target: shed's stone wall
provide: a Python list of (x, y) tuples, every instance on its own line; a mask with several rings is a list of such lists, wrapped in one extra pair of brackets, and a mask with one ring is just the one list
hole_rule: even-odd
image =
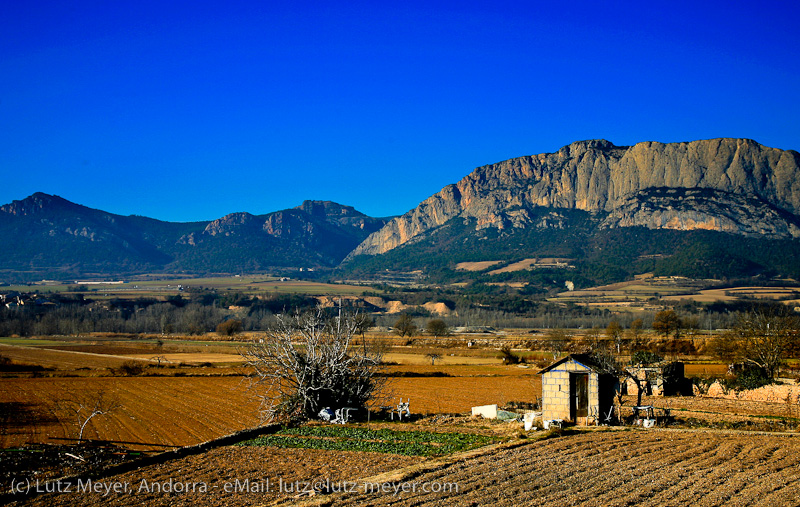
[(571, 422), (570, 405), (570, 372), (589, 373), (588, 395), (589, 399), (588, 413), (590, 417), (586, 418), (581, 418), (577, 421), (572, 421), (579, 424), (587, 424), (587, 419), (596, 421), (592, 416), (598, 416), (600, 408), (599, 399), (599, 375), (595, 372), (576, 361), (570, 360), (547, 372), (542, 375), (542, 413), (543, 420), (559, 419)]

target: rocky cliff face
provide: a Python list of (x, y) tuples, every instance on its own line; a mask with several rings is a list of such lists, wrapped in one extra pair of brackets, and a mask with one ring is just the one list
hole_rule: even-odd
[(209, 223), (201, 233), (193, 232), (179, 239), (179, 244), (196, 245), (203, 236), (256, 236), (264, 234), (281, 239), (298, 240), (302, 238), (310, 239), (330, 231), (332, 226), (341, 235), (352, 236), (355, 244), (361, 241), (369, 234), (378, 230), (387, 223), (386, 219), (369, 217), (351, 207), (328, 201), (307, 201), (295, 208), (258, 216), (243, 212), (232, 213)]
[(529, 210), (535, 207), (570, 208), (596, 213), (606, 227), (645, 226), (651, 228), (710, 229), (748, 235), (763, 235), (774, 238), (800, 237), (800, 153), (765, 147), (748, 139), (716, 139), (670, 144), (646, 142), (630, 147), (619, 147), (603, 140), (577, 142), (561, 148), (558, 152), (518, 158), (478, 168), (456, 184), (449, 185), (407, 213), (394, 219), (369, 237), (349, 256), (385, 253), (456, 217), (475, 218), (478, 227), (529, 227), (531, 220)]
[(763, 237), (771, 239), (794, 238), (800, 237), (800, 221), (797, 216), (780, 209), (761, 199), (755, 197), (709, 189), (660, 188), (646, 189), (619, 203), (601, 223), (601, 227), (616, 227), (645, 226), (652, 229), (692, 230), (697, 229), (713, 230), (753, 237)]
[(329, 201), (306, 200), (299, 206), (294, 209), (303, 211), (310, 216), (324, 220), (336, 226), (351, 230), (354, 235), (364, 237), (369, 234), (378, 230), (388, 222), (388, 219), (370, 217), (358, 211), (350, 206), (341, 205), (337, 203)]
[(11, 203), (0, 206), (0, 213), (5, 213), (15, 216), (27, 216), (39, 214), (48, 209), (70, 209), (80, 207), (60, 197), (39, 192), (37, 192), (25, 199), (21, 200), (16, 200)]

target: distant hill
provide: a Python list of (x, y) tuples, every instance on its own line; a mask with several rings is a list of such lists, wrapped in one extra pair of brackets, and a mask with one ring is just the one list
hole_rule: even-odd
[[(42, 192), (0, 207), (0, 234), (5, 248), (0, 259), (0, 282), (151, 272), (176, 273), (236, 273), (306, 267), (338, 269), (341, 276), (391, 280), (424, 277), (435, 283), (485, 282), (489, 288), (511, 281), (527, 290), (552, 289), (570, 281), (577, 287), (621, 280), (643, 272), (705, 278), (722, 278), (787, 276), (800, 279), (800, 153), (769, 148), (747, 139), (715, 139), (671, 144), (646, 142), (627, 147), (600, 140), (575, 142), (553, 153), (521, 157), (477, 168), (456, 184), (448, 185), (403, 215), (392, 219), (371, 218), (350, 207), (327, 201), (307, 201), (295, 208), (262, 215), (237, 212), (210, 222), (171, 223), (138, 216), (120, 216), (88, 208)], [(496, 267), (530, 258), (568, 258), (560, 265), (526, 262), (531, 270), (457, 270), (458, 262), (494, 261)]]
[(0, 207), (0, 236), (5, 247), (0, 262), (0, 280), (19, 281), (99, 275), (117, 275), (147, 272), (188, 273), (234, 273), (265, 270), (276, 267), (330, 267), (336, 265), (369, 234), (379, 229), (388, 220), (369, 217), (351, 207), (325, 201), (307, 201), (296, 208), (262, 215), (234, 213), (211, 222), (171, 223), (138, 216), (120, 216), (73, 203), (57, 196), (38, 193)]
[[(343, 265), (346, 273), (367, 273), (387, 269), (425, 269), (430, 273), (448, 273), (447, 280), (470, 276), (453, 270), (458, 261), (517, 260), (529, 257), (566, 257), (575, 260), (578, 269), (568, 276), (611, 281), (650, 269), (664, 274), (724, 277), (776, 274), (800, 276), (798, 253), (800, 242), (800, 153), (769, 148), (747, 139), (716, 139), (672, 144), (647, 142), (624, 148), (603, 140), (575, 142), (553, 153), (522, 157), (478, 168), (457, 183), (448, 186), (371, 235), (350, 254)], [(502, 276), (532, 279), (541, 273)], [(487, 281), (502, 278), (481, 276)]]

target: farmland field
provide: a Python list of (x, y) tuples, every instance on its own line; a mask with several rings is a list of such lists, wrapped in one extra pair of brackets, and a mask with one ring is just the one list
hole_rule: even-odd
[(722, 289), (709, 289), (700, 291), (696, 294), (684, 296), (667, 296), (662, 299), (669, 300), (690, 299), (694, 301), (702, 302), (725, 301), (730, 301), (744, 298), (753, 299), (776, 299), (790, 297), (797, 297), (798, 293), (798, 287), (748, 287), (737, 287)]
[[(78, 285), (82, 293), (91, 292), (93, 299), (104, 299), (118, 297), (153, 297), (170, 296), (181, 293), (186, 289), (199, 288), (223, 291), (234, 291), (250, 295), (267, 293), (329, 295), (360, 295), (366, 290), (375, 290), (357, 285), (331, 284), (309, 281), (285, 279), (265, 275), (194, 278), (172, 278), (165, 275), (149, 277), (149, 279), (119, 283), (111, 283), (92, 282), (88, 284), (68, 284), (58, 283), (37, 285), (37, 289), (45, 293), (49, 292), (68, 293), (75, 290)], [(5, 289), (23, 292), (30, 290), (30, 286), (9, 286)]]
[(673, 302), (683, 300), (702, 302), (749, 300), (769, 300), (784, 299), (786, 304), (795, 304), (799, 293), (799, 288), (795, 286), (761, 287), (749, 286), (722, 288), (705, 288), (709, 283), (704, 281), (667, 277), (647, 277), (629, 281), (559, 293), (552, 301), (564, 302), (568, 301), (595, 306), (617, 307), (644, 302), (650, 298)]
[[(408, 479), (418, 484), (458, 483), (458, 493), (409, 493), (393, 499), (392, 505), (402, 506), (442, 505), (449, 497), (460, 505), (487, 505), (510, 506), (522, 505), (675, 506), (749, 505), (784, 506), (800, 504), (800, 439), (774, 436), (736, 435), (657, 430), (651, 431), (592, 432), (553, 439), (489, 453), (443, 466)], [(386, 497), (378, 494), (352, 494), (335, 500), (335, 505), (385, 505)]]
[[(770, 435), (728, 434), (679, 430), (628, 430), (624, 431), (587, 431), (539, 441), (531, 439), (469, 451), (460, 455), (426, 459), (379, 453), (260, 447), (226, 447), (104, 479), (103, 483), (130, 483), (132, 493), (47, 495), (32, 499), (28, 505), (316, 505), (391, 506), (492, 505), (682, 506), (687, 505), (800, 506), (800, 438)], [(174, 481), (208, 485), (208, 492), (156, 493), (140, 489), (143, 479), (150, 483)], [(343, 493), (329, 487), (329, 493), (310, 497), (298, 496), (296, 489), (285, 487), (297, 481), (324, 488), (326, 484), (356, 483), (354, 491)], [(223, 484), (237, 481), (260, 485), (260, 489), (225, 494)], [(390, 490), (378, 491), (364, 484), (390, 484)]]
[(566, 263), (572, 259), (554, 258), (529, 258), (510, 264), (507, 266), (491, 271), (487, 274), (493, 275), (510, 272), (528, 270), (537, 267), (567, 267)]
[(503, 261), (478, 261), (476, 262), (461, 262), (456, 265), (455, 269), (465, 271), (482, 271), (487, 269)]
[[(785, 403), (690, 397), (644, 397), (643, 403), (671, 409), (678, 429), (642, 431), (629, 428), (563, 434), (555, 439), (535, 441), (542, 434), (534, 432), (521, 439), (521, 423), (470, 419), (466, 414), (475, 405), (537, 402), (542, 383), (536, 365), (502, 365), (497, 358), (496, 341), (513, 344), (530, 338), (509, 332), (499, 337), (480, 336), (480, 347), (465, 347), (464, 337), (450, 337), (438, 343), (420, 338), (413, 346), (397, 345), (398, 337), (371, 337), (387, 344), (390, 396), (375, 405), (392, 406), (409, 399), (414, 421), (358, 423), (355, 428), (480, 433), (504, 444), (472, 450), (469, 454), (429, 458), (376, 453), (373, 437), (365, 437), (364, 451), (231, 446), (134, 470), (108, 479), (132, 482), (180, 480), (218, 484), (236, 479), (374, 481), (459, 484), (456, 499), (451, 493), (391, 495), (395, 505), (525, 505), (539, 503), (561, 505), (800, 505), (787, 500), (800, 495), (800, 433), (793, 437), (728, 431), (732, 428), (796, 431), (800, 425), (800, 407)], [(259, 425), (257, 400), (249, 387), (237, 348), (242, 342), (185, 341), (177, 337), (134, 339), (98, 336), (47, 340), (4, 339), (0, 353), (17, 363), (50, 367), (45, 371), (6, 371), (0, 381), (0, 449), (32, 443), (51, 444), (74, 443), (78, 431), (77, 404), (91, 405), (99, 395), (115, 404), (114, 411), (91, 420), (84, 433), (87, 440), (114, 442), (130, 450), (155, 452), (201, 442)], [(42, 505), (226, 505), (297, 504), (296, 493), (276, 492), (209, 493), (39, 496), (25, 504)], [(387, 497), (363, 492), (357, 495), (324, 495), (308, 500), (326, 505), (385, 505)], [(687, 364), (686, 374), (700, 376), (724, 374), (724, 364)], [(123, 376), (117, 369), (135, 357), (148, 366), (139, 375)], [(152, 359), (157, 355), (171, 361), (168, 368), (157, 368)], [(625, 397), (623, 415), (627, 415), (636, 397)], [(427, 353), (441, 353), (432, 365)], [(714, 427), (725, 431), (685, 429)], [(529, 360), (542, 356), (524, 351)]]
[[(90, 403), (100, 392), (120, 407), (107, 415), (93, 419), (86, 428), (86, 438), (130, 443), (135, 449), (153, 449), (169, 446), (191, 445), (258, 424), (257, 404), (253, 393), (247, 390), (248, 381), (240, 376), (220, 377), (195, 376), (191, 377), (88, 377), (10, 378), (0, 379), (0, 403), (17, 411), (0, 436), (0, 448), (32, 443), (56, 443), (69, 441), (77, 436), (76, 418), (66, 405), (73, 402)], [(402, 398), (411, 400), (411, 410), (416, 414), (468, 412), (472, 406), (513, 401), (533, 401), (540, 388), (538, 376), (521, 374), (515, 369), (510, 369), (511, 375), (488, 376), (485, 370), (479, 372), (460, 370), (463, 376), (445, 377), (400, 377), (390, 379), (391, 396), (383, 403), (395, 405)]]
[(26, 364), (33, 364), (48, 368), (76, 370), (80, 368), (99, 369), (118, 367), (130, 358), (122, 355), (93, 353), (79, 351), (63, 350), (41, 347), (34, 348), (32, 347), (0, 344), (0, 354), (14, 361)]
[(91, 404), (101, 392), (106, 399), (120, 406), (106, 416), (95, 417), (86, 427), (85, 438), (122, 442), (135, 449), (153, 449), (194, 444), (258, 424), (257, 405), (252, 396), (246, 392), (246, 385), (239, 377), (93, 377), (87, 378), (67, 377), (63, 378), (12, 378), (0, 379), (0, 403), (4, 408), (11, 407), (18, 412), (0, 437), (0, 447), (10, 447), (29, 443), (61, 443), (70, 441), (77, 436), (78, 425), (69, 405), (76, 403)]
[[(0, 379), (0, 402), (17, 412), (4, 418), (15, 421), (0, 434), (0, 446), (5, 447), (27, 443), (62, 442), (77, 435), (76, 415), (65, 406), (79, 399), (89, 400), (93, 394), (104, 393), (121, 405), (118, 410), (90, 422), (86, 430), (87, 438), (137, 443), (139, 448), (190, 445), (257, 424), (257, 409), (253, 393), (246, 390), (247, 384), (235, 343), (206, 344), (168, 339), (158, 353), (154, 344), (142, 340), (80, 341), (26, 341), (39, 346), (22, 346), (23, 340), (12, 341), (21, 345), (0, 345), (0, 353), (16, 362), (52, 368), (37, 375), (30, 373), (11, 373)], [(395, 406), (400, 399), (411, 400), (411, 411), (416, 414), (465, 413), (473, 406), (514, 402), (535, 402), (542, 391), (536, 366), (506, 366), (501, 364), (491, 349), (395, 347), (385, 356), (392, 364), (387, 365), (386, 372), (390, 377), (390, 395), (375, 405)], [(653, 398), (649, 403), (675, 409), (675, 415), (714, 421), (759, 421), (753, 416), (800, 417), (800, 410), (782, 404), (689, 398)], [(141, 376), (114, 376), (112, 371), (135, 357), (148, 366)], [(725, 366), (717, 364), (687, 365), (686, 374), (705, 376), (725, 374)], [(432, 365), (425, 352), (440, 352), (442, 356)], [(168, 362), (165, 368), (156, 368), (153, 358), (157, 355)]]

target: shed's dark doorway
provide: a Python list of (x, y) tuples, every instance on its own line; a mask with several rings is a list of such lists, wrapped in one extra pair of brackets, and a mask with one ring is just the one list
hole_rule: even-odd
[(588, 397), (589, 377), (588, 373), (570, 373), (570, 411), (573, 422), (576, 417), (588, 417)]

